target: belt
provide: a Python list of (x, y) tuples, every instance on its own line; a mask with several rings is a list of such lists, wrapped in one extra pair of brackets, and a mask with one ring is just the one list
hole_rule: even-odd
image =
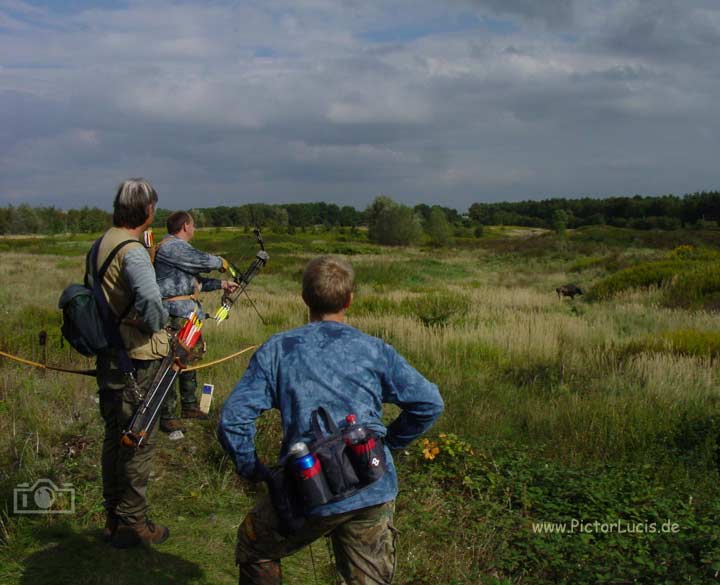
[(191, 294), (189, 295), (181, 295), (169, 297), (162, 298), (162, 302), (169, 301), (173, 301), (192, 300), (198, 302), (199, 298), (197, 294)]

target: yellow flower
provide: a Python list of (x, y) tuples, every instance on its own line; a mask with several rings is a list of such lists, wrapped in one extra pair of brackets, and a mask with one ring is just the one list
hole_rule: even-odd
[(440, 452), (439, 448), (435, 442), (428, 442), (426, 446), (423, 450), (423, 455), (425, 459), (429, 460), (433, 460)]

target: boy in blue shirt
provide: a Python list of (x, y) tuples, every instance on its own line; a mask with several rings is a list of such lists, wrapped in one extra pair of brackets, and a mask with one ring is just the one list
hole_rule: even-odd
[[(311, 413), (322, 406), (338, 425), (350, 413), (355, 414), (358, 422), (383, 439), (387, 471), (377, 481), (345, 498), (306, 510), (304, 524), (296, 532), (283, 525), (269, 498), (262, 499), (245, 518), (239, 529), (236, 559), (240, 569), (240, 584), (281, 584), (280, 560), (328, 533), (333, 544), (338, 571), (347, 584), (391, 583), (395, 569), (395, 541), (397, 533), (393, 526), (394, 502), (397, 495), (397, 476), (390, 451), (403, 448), (430, 428), (445, 407), (436, 385), (428, 381), (389, 345), (377, 338), (367, 335), (345, 323), (345, 313), (352, 301), (354, 271), (346, 261), (330, 256), (321, 256), (310, 261), (304, 272), (302, 296), (310, 311), (310, 324), (271, 337), (253, 356), (246, 372), (223, 406), (218, 432), (221, 443), (232, 456), (239, 474), (252, 481), (269, 480), (269, 472), (256, 457), (254, 439), (256, 430), (255, 421), (264, 410), (275, 408), (281, 412), (283, 435), (280, 457), (284, 457), (293, 443), (312, 443)], [(382, 403), (392, 403), (401, 407), (401, 414), (386, 428), (382, 422)]]

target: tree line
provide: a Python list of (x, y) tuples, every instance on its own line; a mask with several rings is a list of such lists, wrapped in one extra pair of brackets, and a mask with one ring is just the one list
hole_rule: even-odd
[(535, 201), (488, 203), (476, 203), (470, 206), (468, 214), (474, 222), (484, 225), (514, 225), (555, 229), (564, 218), (568, 229), (591, 225), (607, 225), (640, 229), (653, 229), (672, 230), (682, 228), (704, 227), (709, 224), (716, 224), (720, 219), (720, 191), (703, 191), (682, 196), (668, 195), (657, 197), (635, 195), (631, 197), (612, 197), (601, 199), (588, 198), (570, 199), (558, 198)]
[[(369, 239), (378, 243), (402, 245), (423, 242), (445, 246), (457, 235), (482, 235), (483, 225), (513, 225), (553, 229), (560, 233), (565, 229), (593, 225), (607, 225), (640, 229), (658, 229), (667, 230), (716, 226), (720, 220), (720, 191), (703, 192), (681, 196), (669, 195), (658, 197), (645, 196), (571, 199), (557, 198), (535, 201), (487, 203), (473, 203), (466, 214), (445, 206), (421, 204), (411, 207), (398, 203), (386, 196), (378, 196), (364, 211), (332, 203), (250, 204), (190, 209), (198, 227), (259, 226), (292, 231), (320, 225), (330, 228), (367, 226)], [(85, 206), (80, 209), (61, 210), (54, 207), (34, 207), (22, 205), (0, 207), (0, 234), (44, 234), (101, 232), (111, 224), (111, 214), (105, 210)], [(155, 227), (162, 229), (171, 210), (157, 209)]]

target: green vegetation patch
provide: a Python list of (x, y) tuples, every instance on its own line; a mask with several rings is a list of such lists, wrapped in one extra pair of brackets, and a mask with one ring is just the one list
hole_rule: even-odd
[(684, 269), (684, 263), (679, 260), (666, 260), (657, 262), (651, 262), (624, 269), (601, 280), (590, 290), (589, 298), (605, 300), (624, 290), (639, 288), (659, 287), (668, 282)]
[(714, 331), (701, 331), (694, 329), (683, 329), (666, 332), (653, 336), (630, 342), (624, 349), (625, 354), (634, 354), (646, 352), (717, 358), (720, 354), (720, 332)]
[(641, 263), (621, 270), (597, 282), (590, 292), (589, 298), (597, 300), (607, 300), (622, 291), (637, 288), (663, 287), (663, 304), (670, 307), (699, 308), (714, 309), (720, 307), (720, 268), (718, 264), (720, 252), (708, 248), (683, 245), (676, 248), (662, 260)]
[[(410, 508), (411, 523), (428, 527), (427, 539), (441, 538), (446, 542), (462, 541), (475, 550), (477, 565), (510, 582), (584, 584), (641, 582), (646, 583), (711, 582), (720, 565), (720, 535), (715, 528), (720, 518), (720, 501), (714, 498), (690, 497), (698, 490), (697, 479), (676, 475), (662, 463), (647, 465), (620, 463), (571, 466), (502, 445), (481, 450), (453, 434), (443, 434), (420, 441), (400, 480), (426, 493), (443, 493), (443, 516), (454, 520), (443, 522), (418, 498), (400, 501)], [(420, 582), (440, 582), (453, 551), (442, 550), (416, 568)]]

